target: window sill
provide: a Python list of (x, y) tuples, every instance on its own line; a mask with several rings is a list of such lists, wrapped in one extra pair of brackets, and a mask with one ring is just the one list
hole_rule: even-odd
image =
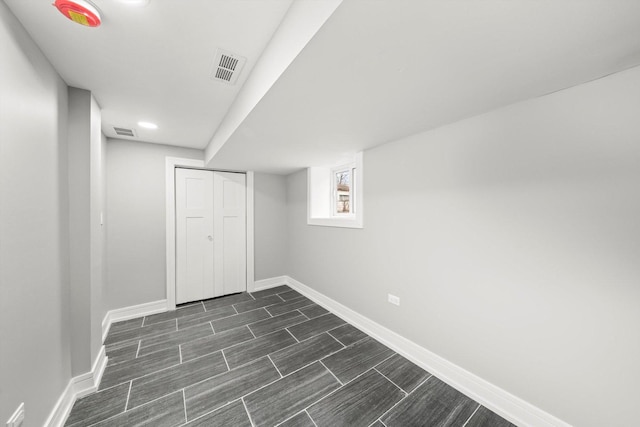
[(308, 225), (323, 226), (332, 227), (349, 228), (353, 228), (362, 229), (363, 227), (362, 220), (355, 218), (308, 218), (307, 223)]

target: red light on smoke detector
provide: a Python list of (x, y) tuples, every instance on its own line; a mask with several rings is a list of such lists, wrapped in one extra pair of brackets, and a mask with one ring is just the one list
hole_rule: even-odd
[(90, 27), (97, 27), (101, 24), (101, 20), (98, 11), (91, 5), (85, 1), (81, 0), (56, 0), (53, 5), (67, 18), (79, 24)]

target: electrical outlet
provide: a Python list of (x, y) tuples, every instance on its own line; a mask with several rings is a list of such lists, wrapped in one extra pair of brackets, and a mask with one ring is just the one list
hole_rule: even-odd
[(395, 305), (399, 306), (400, 304), (400, 298), (391, 294), (388, 294), (388, 302)]
[(19, 405), (19, 406), (7, 422), (7, 427), (22, 427), (23, 425), (25, 415), (24, 406), (24, 402)]

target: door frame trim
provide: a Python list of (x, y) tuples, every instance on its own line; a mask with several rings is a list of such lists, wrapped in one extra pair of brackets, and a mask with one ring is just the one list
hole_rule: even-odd
[[(203, 160), (173, 157), (167, 156), (165, 161), (166, 213), (166, 292), (167, 310), (175, 310), (176, 306), (175, 292), (176, 280), (176, 259), (175, 206), (175, 168), (179, 166), (205, 169)], [(246, 222), (247, 227), (246, 231), (247, 291), (252, 292), (255, 286), (254, 267), (254, 175), (252, 171), (246, 171)]]

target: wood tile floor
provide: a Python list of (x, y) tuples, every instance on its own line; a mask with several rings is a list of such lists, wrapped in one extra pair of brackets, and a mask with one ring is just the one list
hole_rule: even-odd
[(114, 323), (105, 341), (108, 363), (97, 392), (76, 401), (65, 426), (240, 426), (335, 427), (344, 426), (383, 427), (432, 426), (505, 427), (511, 424), (297, 292), (285, 285), (257, 292), (237, 294), (186, 305), (175, 311)]

